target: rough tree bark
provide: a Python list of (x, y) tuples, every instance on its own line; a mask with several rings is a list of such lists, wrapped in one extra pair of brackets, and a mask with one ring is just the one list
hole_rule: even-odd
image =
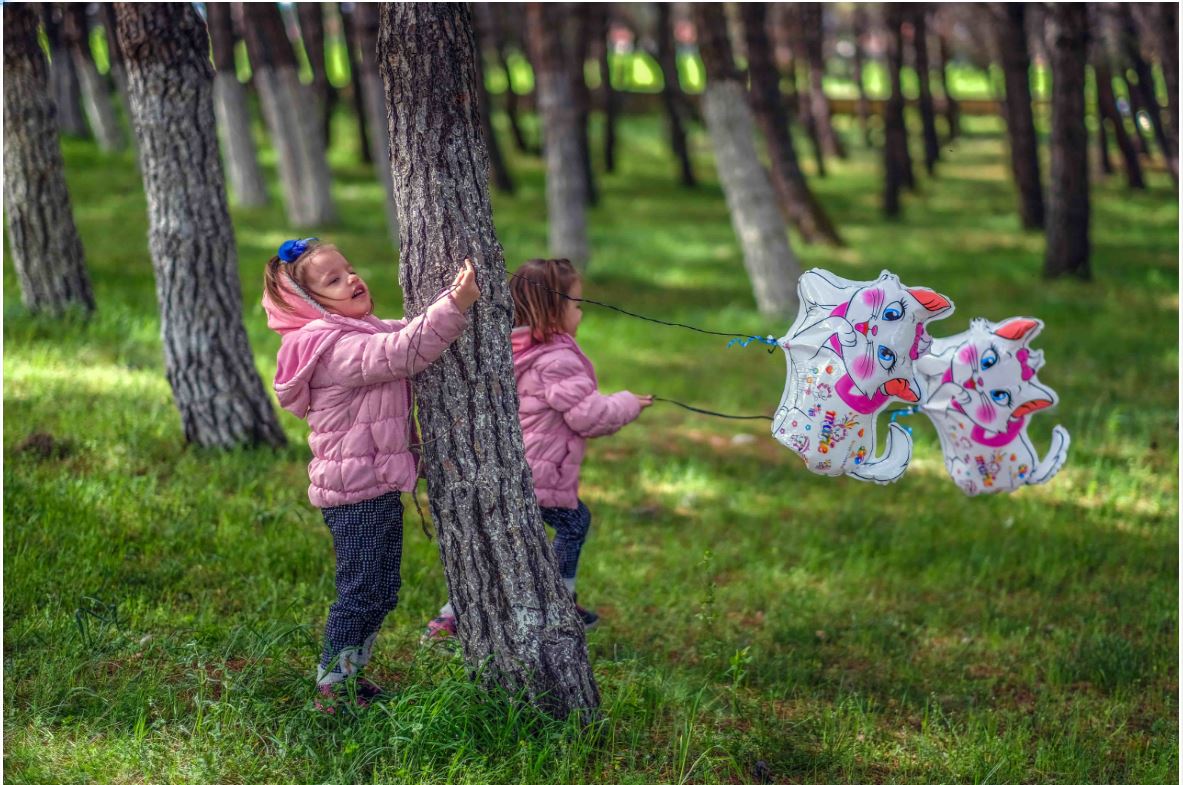
[(356, 66), (360, 75), (363, 102), (371, 147), (370, 154), (378, 179), (382, 183), (386, 197), (387, 226), (394, 246), (398, 248), (400, 241), (400, 227), (391, 174), (391, 153), (388, 134), (384, 132), (387, 127), (387, 96), (379, 66), (377, 51), (379, 36), (379, 4), (355, 3), (353, 12), (359, 56)]
[(911, 161), (909, 152), (900, 74), (903, 62), (903, 43), (901, 29), (904, 15), (899, 3), (886, 3), (885, 8), (886, 40), (886, 55), (890, 85), (890, 94), (884, 109), (885, 140), (884, 149), (885, 174), (884, 213), (890, 218), (900, 215), (900, 191), (911, 179)]
[(72, 61), (78, 80), (83, 104), (97, 143), (100, 149), (107, 153), (124, 148), (124, 137), (116, 117), (108, 85), (98, 72), (91, 53), (86, 3), (66, 3), (62, 5), (63, 17), (62, 37), (64, 47)]
[(323, 146), (326, 150), (330, 148), (331, 122), (331, 108), (330, 97), (332, 87), (328, 79), (325, 56), (325, 39), (324, 10), (320, 2), (296, 2), (296, 8), (301, 40), (312, 72), (311, 92), (318, 103), (321, 118), (321, 127), (320, 132)]
[(166, 372), (187, 440), (200, 446), (225, 448), (256, 444), (282, 445), (286, 440), (254, 364), (242, 317), (242, 297), (233, 231), (227, 206), (213, 111), (213, 75), (205, 26), (190, 3), (116, 3), (117, 34), (125, 56), (135, 131), (140, 141), (141, 165), (149, 217), (149, 249), (153, 260)]
[(759, 160), (755, 145), (753, 123), (744, 86), (735, 67), (721, 3), (704, 3), (693, 6), (699, 46), (707, 77), (703, 95), (703, 115), (712, 140), (718, 174), (729, 208), (732, 224), (743, 251), (744, 263), (751, 281), (757, 305), (762, 314), (786, 316), (793, 312), (797, 303), (796, 284), (801, 269), (787, 239), (787, 232), (769, 179)]
[(1039, 168), (1038, 143), (1033, 117), (1029, 78), (1030, 62), (1025, 31), (1026, 3), (993, 3), (991, 7), (995, 37), (1005, 84), (1004, 113), (1007, 124), (1011, 151), (1011, 166), (1019, 194), (1019, 213), (1024, 228), (1035, 229), (1044, 227), (1044, 202)]
[(923, 5), (913, 4), (912, 9), (914, 64), (919, 86), (919, 108), (922, 121), (922, 132), (924, 144), (926, 172), (931, 176), (940, 157), (939, 142), (936, 129), (935, 110), (931, 88), (928, 53), (928, 41), (926, 23), (927, 10)]
[(4, 165), (4, 205), (11, 254), (24, 306), (31, 311), (58, 314), (75, 307), (89, 314), (96, 305), (85, 263), (83, 247), (74, 222), (64, 172), (48, 64), (37, 39), (38, 17), (28, 4), (5, 3), (3, 7)]
[(1051, 162), (1047, 223), (1047, 242), (1044, 270), (1045, 277), (1072, 275), (1086, 280), (1090, 277), (1089, 255), (1090, 251), (1089, 228), (1090, 215), (1087, 146), (1087, 131), (1085, 125), (1085, 65), (1087, 58), (1088, 33), (1086, 5), (1082, 3), (1058, 3), (1049, 7), (1047, 19), (1047, 40), (1052, 70)]
[(1090, 47), (1090, 59), (1093, 67), (1097, 104), (1097, 119), (1100, 135), (1101, 158), (1103, 170), (1107, 174), (1112, 172), (1112, 163), (1108, 160), (1106, 120), (1112, 125), (1112, 132), (1123, 160), (1129, 188), (1142, 189), (1146, 187), (1138, 154), (1127, 132), (1121, 115), (1118, 109), (1114, 92), (1111, 54), (1104, 34), (1104, 20), (1093, 16), (1092, 28), (1096, 36)]
[(566, 258), (581, 269), (585, 267), (589, 256), (586, 226), (585, 202), (587, 190), (580, 146), (578, 108), (570, 70), (563, 58), (559, 38), (560, 25), (556, 6), (548, 3), (528, 3), (526, 8), (529, 44), (535, 73), (535, 90), (543, 128), (546, 180), (549, 251), (552, 257)]
[(824, 18), (823, 3), (799, 3), (800, 27), (809, 71), (808, 88), (810, 111), (810, 116), (816, 127), (825, 155), (841, 158), (846, 158), (845, 149), (833, 125), (830, 105), (823, 88), (823, 78), (825, 71), (824, 44)]
[(853, 61), (853, 78), (858, 89), (857, 114), (865, 145), (869, 147), (872, 145), (869, 126), (869, 102), (864, 81), (863, 73), (865, 56), (865, 42), (868, 27), (866, 9), (862, 3), (855, 3), (853, 17), (854, 52)]
[(39, 8), (49, 50), (50, 62), (50, 81), (51, 93), (57, 110), (59, 131), (64, 135), (88, 139), (91, 135), (82, 107), (81, 89), (73, 59), (69, 54), (63, 39), (63, 3), (42, 3)]
[(770, 161), (771, 179), (784, 215), (797, 229), (806, 243), (820, 242), (841, 246), (841, 240), (833, 224), (807, 185), (794, 150), (792, 137), (780, 90), (780, 76), (776, 68), (767, 32), (767, 6), (763, 3), (743, 3), (740, 7), (749, 68), (751, 102), (755, 117), (765, 139)]
[(265, 205), (268, 201), (266, 186), (258, 160), (251, 125), (251, 118), (245, 89), (238, 80), (234, 52), (235, 41), (230, 7), (228, 3), (212, 2), (206, 5), (207, 24), (211, 41), (215, 68), (214, 87), (215, 110), (222, 150), (232, 192), (239, 205), (253, 207)]
[(270, 3), (243, 3), (242, 7), (247, 47), (265, 121), (277, 153), (280, 178), (284, 188), (288, 220), (295, 227), (313, 227), (332, 223), (336, 216), (331, 194), (331, 179), (324, 146), (319, 105), (309, 87), (302, 85), (299, 80), (295, 55), (287, 35), (278, 6)]
[(488, 13), (477, 13), (474, 7), (473, 12), (473, 30), (476, 42), (477, 54), (474, 63), (477, 73), (476, 87), (478, 96), (482, 132), (483, 132), (496, 187), (503, 193), (512, 194), (514, 190), (514, 185), (501, 152), (492, 121), (492, 106), (485, 79), (484, 62), (484, 53), (491, 36), (487, 25)]
[(675, 45), (670, 14), (670, 5), (664, 2), (656, 4), (656, 28), (655, 32), (656, 46), (655, 58), (660, 68), (663, 82), (662, 86), (661, 97), (668, 124), (671, 147), (679, 164), (682, 184), (693, 189), (697, 183), (688, 149), (684, 121), (682, 114), (679, 75), (677, 67)]
[(352, 3), (339, 3), (338, 7), (342, 22), (342, 33), (349, 56), (351, 88), (358, 133), (360, 159), (365, 163), (373, 163), (359, 64), (360, 52), (357, 42), (356, 22)]
[(476, 108), (476, 53), (468, 8), (459, 4), (382, 4), (379, 59), (391, 106), (390, 137), (399, 213), (404, 225), (400, 275), (409, 317), (422, 312), (452, 278), (462, 258), (475, 260), (482, 297), (472, 310), (470, 327), (444, 355), (413, 380), (424, 438), (424, 467), (451, 601), (458, 615), (460, 640), (469, 670), (512, 693), (524, 692), (528, 700), (556, 717), (577, 713), (591, 721), (599, 706), (599, 695), (588, 660), (583, 629), (559, 574), (535, 501), (531, 472), (524, 459), (509, 339), (512, 312), (502, 249), (495, 234), (488, 194), (486, 153)]

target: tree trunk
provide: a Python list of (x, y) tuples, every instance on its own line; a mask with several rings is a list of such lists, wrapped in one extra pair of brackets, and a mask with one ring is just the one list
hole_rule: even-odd
[(407, 230), (402, 244), (400, 278), (409, 317), (422, 313), (454, 276), (461, 259), (474, 259), (483, 295), (470, 314), (471, 325), (442, 357), (413, 379), (424, 438), (424, 466), (451, 602), (457, 612), (459, 637), (470, 672), (512, 694), (519, 693), (551, 715), (562, 718), (574, 712), (590, 722), (598, 711), (599, 695), (588, 660), (583, 627), (562, 582), (540, 518), (522, 442), (509, 337), (512, 310), (502, 249), (495, 234), (487, 188), (488, 164), (476, 106), (476, 53), (468, 7), (458, 4), (383, 4), (379, 57), (391, 107), (390, 139), (400, 219)]
[(927, 9), (921, 5), (912, 5), (914, 61), (919, 87), (919, 108), (922, 120), (926, 172), (931, 176), (935, 171), (935, 166), (939, 159), (939, 143), (935, 122), (935, 111), (930, 83), (926, 21)]
[(1140, 39), (1129, 4), (1117, 3), (1116, 7), (1119, 15), (1121, 36), (1125, 53), (1137, 77), (1137, 85), (1131, 85), (1131, 98), (1136, 90), (1141, 107), (1146, 111), (1151, 122), (1156, 139), (1162, 151), (1173, 181), (1177, 186), (1178, 178), (1177, 153), (1169, 139), (1163, 124), (1161, 107), (1155, 94), (1154, 83), (1150, 66), (1142, 56), (1139, 44)]
[(300, 83), (293, 49), (287, 36), (278, 6), (270, 3), (242, 3), (247, 46), (265, 120), (277, 154), (280, 177), (284, 187), (288, 220), (295, 227), (314, 227), (332, 223), (336, 217), (331, 195), (331, 179), (323, 142), (320, 106), (310, 88)]
[(136, 142), (135, 136), (131, 129), (131, 114), (130, 105), (127, 93), (126, 78), (122, 55), (119, 49), (115, 33), (115, 20), (113, 8), (113, 3), (106, 2), (98, 4), (107, 43), (109, 67), (109, 71), (116, 88), (124, 114), (128, 136), (134, 146)]
[(235, 40), (229, 3), (211, 2), (206, 5), (207, 24), (212, 45), (213, 60), (216, 71), (214, 79), (214, 98), (217, 123), (225, 165), (232, 191), (238, 204), (247, 207), (264, 206), (268, 201), (266, 186), (258, 160), (251, 125), (251, 118), (245, 90), (238, 80), (234, 52)]
[(342, 24), (343, 36), (349, 56), (351, 89), (358, 132), (360, 157), (363, 163), (373, 163), (369, 138), (359, 63), (361, 58), (357, 38), (354, 4), (338, 3)]
[(1088, 40), (1087, 13), (1084, 3), (1060, 3), (1050, 6), (1047, 18), (1047, 38), (1052, 74), (1051, 164), (1047, 224), (1047, 244), (1044, 269), (1045, 277), (1071, 275), (1085, 279), (1090, 278), (1089, 255), (1090, 251), (1089, 232), (1090, 212), (1084, 87)]
[(779, 87), (780, 76), (775, 67), (766, 27), (768, 7), (762, 3), (745, 3), (740, 5), (749, 67), (751, 105), (765, 139), (771, 165), (771, 179), (784, 215), (797, 229), (806, 243), (821, 242), (833, 245), (842, 244), (835, 228), (807, 185), (794, 150), (792, 138)]
[(370, 154), (378, 179), (382, 183), (386, 197), (387, 226), (393, 243), (397, 249), (400, 242), (400, 226), (396, 204), (392, 176), (391, 152), (388, 134), (384, 132), (389, 123), (387, 94), (380, 71), (377, 51), (379, 36), (379, 5), (374, 3), (355, 3), (353, 12), (359, 51), (358, 67), (371, 149)]
[(592, 58), (597, 61), (600, 75), (600, 103), (604, 116), (604, 166), (607, 173), (615, 172), (616, 125), (619, 106), (619, 95), (612, 84), (612, 68), (609, 56), (609, 30), (610, 14), (614, 6), (609, 3), (590, 4), (591, 17), (589, 27)]
[(492, 120), (492, 108), (485, 78), (484, 65), (485, 44), (489, 41), (490, 35), (486, 24), (487, 14), (477, 13), (474, 7), (473, 12), (473, 30), (476, 42), (477, 55), (474, 61), (477, 76), (476, 87), (480, 113), (481, 126), (497, 189), (503, 193), (512, 194), (514, 190), (514, 185), (501, 153)]
[(797, 90), (798, 76), (798, 65), (805, 56), (806, 47), (803, 27), (802, 4), (787, 3), (780, 6), (780, 24), (783, 39), (788, 43), (791, 53), (786, 72), (790, 87), (786, 100), (796, 108), (797, 116), (810, 141), (816, 164), (818, 177), (825, 177), (825, 149), (811, 105), (811, 92), (807, 84), (804, 91)]
[(123, 134), (118, 124), (108, 87), (98, 72), (91, 53), (87, 20), (86, 3), (66, 3), (62, 5), (63, 19), (62, 31), (63, 47), (71, 59), (79, 83), (81, 98), (98, 146), (106, 153), (124, 148)]
[(205, 25), (189, 3), (116, 3), (117, 34), (125, 56), (135, 130), (140, 142), (142, 172), (148, 207), (150, 249), (156, 280), (166, 372), (188, 441), (200, 446), (225, 448), (256, 444), (283, 445), (286, 440), (256, 369), (242, 318), (242, 297), (233, 231), (227, 205), (215, 131), (212, 70)]
[(689, 154), (680, 101), (680, 86), (672, 24), (670, 18), (670, 4), (656, 2), (656, 60), (660, 68), (663, 82), (661, 96), (668, 123), (671, 147), (680, 166), (682, 185), (691, 188), (697, 187), (697, 183)]
[(707, 79), (703, 95), (703, 114), (712, 140), (718, 174), (728, 205), (734, 230), (741, 245), (745, 264), (760, 312), (766, 316), (789, 316), (797, 304), (796, 283), (801, 271), (787, 240), (787, 232), (768, 177), (759, 160), (754, 141), (753, 124), (744, 86), (735, 68), (722, 6), (716, 2), (694, 5), (695, 23)]
[(57, 315), (71, 308), (79, 308), (89, 314), (96, 307), (85, 263), (83, 247), (75, 225), (65, 178), (49, 75), (49, 66), (37, 39), (38, 15), (26, 4), (7, 3), (3, 6), (4, 130), (4, 204), (11, 254), (24, 306), (31, 311)]
[[(592, 14), (591, 3), (578, 3), (573, 5), (573, 11), (565, 12), (572, 15), (570, 32), (573, 38), (571, 48), (573, 55), (568, 64), (571, 70), (571, 83), (573, 87), (578, 116), (577, 124), (588, 206), (595, 206), (600, 200), (590, 150), (589, 128), (591, 108), (591, 95), (586, 81), (585, 68), (589, 56)], [(561, 50), (565, 53), (565, 48), (560, 44)]]
[(1179, 60), (1178, 15), (1179, 9), (1177, 3), (1154, 3), (1157, 9), (1155, 29), (1157, 33), (1157, 45), (1168, 96), (1168, 115), (1170, 124), (1168, 136), (1174, 156), (1173, 169), (1178, 172), (1179, 128)]
[(854, 7), (853, 27), (854, 39), (853, 78), (858, 89), (857, 112), (859, 122), (865, 145), (869, 147), (872, 145), (869, 126), (869, 102), (866, 90), (863, 73), (865, 56), (865, 40), (867, 36), (867, 19), (865, 6), (857, 2)]
[(833, 125), (829, 101), (823, 89), (823, 77), (825, 72), (823, 7), (821, 3), (800, 3), (799, 8), (801, 27), (809, 69), (809, 89), (810, 115), (816, 127), (825, 155), (840, 158), (846, 158), (845, 149)]
[(580, 146), (578, 110), (570, 69), (563, 61), (559, 38), (559, 22), (556, 5), (544, 3), (527, 3), (528, 36), (534, 68), (537, 102), (544, 130), (543, 136), (546, 165), (547, 210), (549, 225), (549, 250), (552, 257), (567, 258), (581, 270), (585, 267), (589, 257), (586, 227), (585, 202), (587, 190)]
[(941, 88), (945, 99), (944, 110), (947, 128), (947, 134), (946, 141), (951, 141), (959, 135), (959, 103), (951, 93), (949, 72), (951, 67), (951, 59), (949, 53), (949, 34), (946, 29), (947, 25), (939, 11), (936, 17), (942, 21), (935, 29), (938, 41), (938, 72), (941, 78)]
[[(1126, 131), (1123, 120), (1117, 107), (1112, 83), (1113, 77), (1108, 55), (1101, 42), (1096, 42), (1092, 49), (1092, 60), (1097, 101), (1098, 114), (1097, 118), (1099, 129), (1104, 133), (1106, 119), (1112, 123), (1114, 137), (1122, 156), (1129, 187), (1137, 189), (1145, 189), (1145, 184), (1138, 155)], [(1107, 161), (1109, 166), (1103, 170), (1108, 174), (1113, 171), (1112, 163), (1108, 161), (1107, 141), (1103, 135), (1101, 141), (1103, 166)]]
[(325, 53), (324, 10), (320, 2), (296, 2), (296, 7), (301, 39), (312, 73), (311, 91), (318, 103), (321, 119), (320, 133), (323, 146), (326, 151), (330, 148), (331, 124), (330, 94), (333, 88), (328, 80)]
[(902, 92), (900, 74), (903, 62), (903, 44), (901, 30), (903, 13), (899, 3), (887, 3), (885, 7), (886, 37), (886, 51), (890, 85), (890, 94), (884, 109), (885, 139), (884, 149), (885, 181), (884, 214), (891, 219), (900, 215), (900, 192), (910, 179), (911, 165), (904, 112), (904, 100)]
[(50, 57), (50, 74), (52, 94), (57, 111), (59, 131), (64, 135), (81, 138), (89, 138), (91, 134), (82, 106), (81, 88), (74, 62), (63, 40), (63, 3), (41, 3), (41, 20), (45, 31)]
[(1024, 229), (1044, 228), (1044, 203), (1039, 169), (1038, 142), (1033, 118), (1029, 79), (1030, 63), (1025, 32), (1026, 5), (1022, 3), (996, 3), (991, 6), (1001, 68), (1005, 82), (1004, 114), (1007, 122), (1011, 153), (1011, 167), (1019, 193), (1019, 212)]
[(521, 126), (518, 110), (519, 100), (517, 92), (513, 88), (513, 79), (507, 53), (508, 46), (506, 30), (507, 25), (504, 16), (508, 11), (509, 4), (498, 4), (476, 3), (474, 7), (474, 12), (488, 14), (490, 21), (490, 28), (499, 67), (503, 70), (506, 80), (505, 109), (516, 147), (520, 153), (535, 155), (540, 151), (528, 142)]

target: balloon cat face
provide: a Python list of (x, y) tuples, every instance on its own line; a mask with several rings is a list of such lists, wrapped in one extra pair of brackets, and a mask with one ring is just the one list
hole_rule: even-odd
[(1066, 460), (1070, 436), (1060, 425), (1053, 428), (1052, 447), (1041, 461), (1027, 433), (1028, 415), (1055, 405), (1058, 399), (1054, 391), (1040, 383), (1035, 374), (1044, 364), (1043, 352), (1029, 349), (1028, 344), (1044, 328), (1041, 320), (1019, 316), (996, 324), (983, 319), (973, 319), (967, 332), (934, 341), (930, 353), (917, 362), (917, 371), (924, 387), (924, 400), (920, 408), (937, 427), (948, 472), (967, 495), (1013, 490), (1024, 485), (1050, 481)]
[(797, 284), (801, 305), (794, 324), (780, 342), (788, 361), (786, 387), (773, 424), (773, 436), (800, 455), (812, 472), (831, 475), (845, 474), (881, 483), (898, 480), (911, 457), (911, 439), (899, 425), (890, 427), (886, 454), (875, 456), (875, 416), (894, 396), (913, 403), (919, 399), (920, 387), (913, 373), (913, 364), (931, 342), (925, 331), (926, 322), (950, 315), (954, 305), (946, 298), (929, 289), (902, 286), (897, 276), (885, 271), (874, 281), (856, 283), (817, 269), (805, 273)]

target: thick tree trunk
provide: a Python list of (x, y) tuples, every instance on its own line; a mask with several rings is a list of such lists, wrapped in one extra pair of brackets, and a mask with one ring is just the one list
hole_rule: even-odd
[(865, 6), (857, 2), (854, 7), (853, 28), (854, 37), (853, 78), (858, 89), (857, 114), (865, 145), (869, 147), (872, 145), (869, 126), (869, 102), (864, 81), (865, 41), (867, 34), (867, 19)]
[(1011, 166), (1019, 194), (1019, 211), (1023, 226), (1028, 229), (1042, 228), (1044, 224), (1044, 203), (1039, 169), (1038, 142), (1034, 124), (1029, 80), (1030, 62), (1025, 31), (1026, 6), (1022, 3), (995, 3), (991, 7), (1000, 62), (1005, 82), (1004, 114), (1007, 122), (1011, 153)]
[(615, 170), (616, 128), (619, 107), (619, 94), (613, 86), (611, 62), (609, 56), (609, 29), (610, 15), (614, 5), (610, 3), (591, 4), (590, 34), (591, 54), (598, 64), (600, 76), (600, 105), (604, 115), (604, 135), (603, 142), (605, 171), (612, 174)]
[(1047, 19), (1047, 39), (1052, 70), (1051, 160), (1047, 223), (1047, 244), (1044, 269), (1045, 277), (1071, 275), (1086, 279), (1090, 277), (1089, 255), (1090, 251), (1089, 231), (1090, 211), (1084, 87), (1088, 40), (1087, 11), (1084, 3), (1061, 3), (1050, 6)]
[(484, 64), (485, 45), (490, 39), (490, 34), (486, 24), (488, 14), (477, 13), (474, 7), (473, 12), (473, 29), (476, 41), (477, 53), (474, 63), (477, 74), (476, 87), (479, 104), (481, 124), (497, 190), (511, 195), (514, 190), (513, 181), (503, 158), (492, 121), (492, 106), (485, 79)]
[(1139, 43), (1139, 36), (1129, 4), (1119, 2), (1116, 6), (1119, 16), (1122, 43), (1126, 54), (1137, 78), (1137, 85), (1131, 85), (1131, 98), (1136, 90), (1139, 103), (1150, 119), (1156, 139), (1167, 163), (1169, 172), (1174, 182), (1178, 184), (1178, 171), (1177, 152), (1168, 137), (1163, 123), (1161, 107), (1155, 94), (1154, 84), (1151, 67), (1142, 56)]
[(355, 13), (353, 4), (339, 3), (338, 7), (342, 22), (343, 35), (349, 56), (351, 85), (350, 85), (357, 124), (360, 158), (365, 163), (373, 163), (360, 72), (360, 51), (357, 40)]
[(887, 217), (892, 218), (900, 215), (900, 191), (911, 179), (911, 161), (909, 152), (900, 74), (903, 62), (903, 43), (901, 31), (903, 12), (899, 3), (887, 3), (885, 7), (887, 58), (890, 86), (890, 94), (884, 109), (885, 139), (884, 150), (885, 173), (884, 212)]
[(286, 440), (253, 362), (253, 356), (242, 320), (242, 297), (233, 231), (227, 205), (216, 137), (213, 104), (213, 75), (205, 26), (189, 3), (116, 3), (117, 34), (125, 56), (135, 131), (140, 140), (141, 164), (149, 217), (149, 246), (155, 274), (166, 370), (187, 441), (205, 447), (228, 448), (246, 444), (282, 445)]
[(4, 166), (4, 205), (11, 254), (24, 306), (31, 311), (57, 314), (74, 307), (89, 313), (95, 309), (95, 302), (85, 264), (83, 247), (75, 225), (65, 178), (49, 75), (49, 66), (37, 39), (38, 18), (29, 5), (8, 3), (3, 6)]
[(712, 140), (718, 173), (728, 205), (734, 230), (741, 245), (745, 264), (760, 312), (767, 316), (789, 316), (797, 305), (796, 282), (801, 272), (797, 260), (788, 243), (786, 229), (769, 179), (759, 160), (755, 146), (753, 123), (744, 86), (735, 68), (722, 5), (717, 3), (703, 3), (694, 6), (699, 45), (707, 76), (703, 97), (703, 115)]
[(679, 163), (682, 185), (692, 188), (698, 186), (689, 154), (683, 116), (681, 111), (680, 86), (672, 24), (670, 18), (670, 5), (666, 3), (656, 3), (656, 60), (660, 68), (663, 82), (661, 96), (668, 124), (671, 148)]
[(50, 58), (50, 81), (51, 93), (57, 110), (59, 131), (64, 135), (82, 138), (90, 138), (91, 132), (82, 108), (81, 88), (74, 61), (65, 45), (63, 33), (63, 9), (64, 3), (41, 3), (41, 20), (44, 27)]
[[(578, 3), (573, 5), (573, 10), (565, 13), (571, 14), (569, 31), (572, 37), (570, 50), (574, 53), (567, 63), (571, 70), (571, 83), (573, 87), (578, 118), (577, 124), (588, 206), (595, 206), (599, 200), (599, 195), (591, 157), (589, 128), (591, 109), (591, 94), (586, 82), (585, 67), (589, 56), (592, 14), (591, 3)], [(565, 53), (565, 49), (560, 42), (560, 50)]]
[(238, 204), (249, 207), (267, 205), (268, 197), (262, 171), (258, 162), (246, 92), (237, 77), (234, 52), (235, 40), (229, 3), (211, 2), (206, 5), (207, 24), (211, 40), (215, 70), (214, 96), (219, 138), (231, 189)]
[(559, 38), (559, 20), (554, 5), (543, 3), (527, 3), (528, 35), (535, 75), (536, 95), (543, 126), (544, 152), (546, 167), (547, 210), (549, 226), (549, 250), (552, 257), (566, 258), (581, 269), (585, 267), (589, 256), (586, 226), (585, 202), (587, 190), (580, 146), (578, 107), (569, 67), (563, 60)]
[(471, 312), (471, 327), (442, 357), (413, 379), (424, 438), (424, 466), (451, 602), (457, 612), (460, 639), (470, 671), (514, 694), (523, 692), (531, 702), (558, 718), (576, 712), (589, 722), (598, 711), (599, 695), (588, 660), (583, 628), (563, 583), (543, 528), (522, 443), (509, 338), (511, 308), (503, 253), (494, 229), (487, 188), (488, 163), (476, 107), (476, 53), (468, 8), (459, 4), (382, 4), (380, 61), (392, 111), (390, 133), (399, 214), (404, 226), (400, 275), (409, 317), (421, 313), (452, 279), (461, 260), (468, 256), (476, 263), (482, 296)]
[(320, 2), (296, 2), (296, 7), (301, 39), (312, 73), (311, 91), (317, 102), (322, 120), (320, 131), (322, 143), (326, 151), (330, 148), (331, 122), (330, 94), (332, 90), (327, 74), (325, 54), (324, 10)]
[(85, 3), (63, 3), (62, 7), (63, 13), (63, 45), (73, 62), (74, 70), (77, 76), (84, 108), (99, 148), (107, 153), (124, 148), (124, 137), (117, 120), (108, 86), (98, 72), (91, 53)]
[(790, 130), (779, 87), (780, 76), (776, 69), (767, 32), (767, 6), (762, 3), (745, 3), (740, 5), (749, 67), (751, 105), (765, 139), (771, 165), (771, 179), (785, 217), (797, 228), (806, 243), (821, 242), (833, 245), (842, 245), (835, 227), (808, 187), (796, 156)]
[(806, 56), (805, 36), (803, 30), (802, 4), (788, 3), (781, 4), (779, 22), (782, 37), (789, 46), (791, 53), (785, 72), (790, 86), (785, 99), (796, 111), (797, 117), (810, 142), (814, 155), (818, 177), (826, 177), (825, 160), (825, 149), (811, 105), (811, 91), (807, 83), (805, 91), (798, 90), (798, 65)]
[(959, 135), (959, 119), (960, 107), (958, 102), (951, 92), (950, 85), (950, 78), (951, 60), (949, 52), (949, 34), (946, 28), (948, 24), (945, 20), (944, 15), (938, 12), (936, 18), (940, 20), (940, 24), (934, 27), (938, 42), (938, 72), (941, 78), (941, 89), (944, 96), (944, 112), (947, 128), (947, 134), (946, 141), (951, 141)]
[(823, 78), (825, 71), (824, 44), (824, 11), (821, 3), (801, 3), (799, 7), (802, 35), (804, 40), (805, 52), (809, 67), (809, 91), (810, 115), (816, 127), (825, 155), (840, 158), (846, 158), (846, 152), (833, 125), (829, 101), (823, 89)]
[(922, 120), (922, 126), (925, 155), (925, 170), (930, 176), (934, 174), (936, 164), (939, 160), (939, 142), (936, 129), (935, 110), (930, 82), (926, 21), (927, 9), (921, 5), (912, 5), (914, 64), (919, 86), (919, 108)]
[(243, 3), (243, 12), (247, 47), (264, 117), (277, 153), (280, 177), (284, 187), (288, 220), (295, 227), (315, 227), (332, 223), (337, 215), (331, 197), (331, 179), (323, 142), (322, 121), (319, 104), (310, 88), (300, 84), (294, 53), (277, 6), (269, 3)]
[(389, 123), (388, 112), (393, 110), (387, 103), (387, 94), (379, 68), (377, 52), (379, 36), (379, 5), (375, 3), (355, 3), (353, 12), (359, 51), (357, 66), (360, 76), (363, 103), (371, 147), (370, 154), (378, 179), (382, 183), (386, 197), (387, 226), (393, 243), (397, 249), (400, 242), (400, 227), (391, 172), (391, 152), (388, 134), (384, 132)]
[[(1123, 120), (1117, 107), (1112, 83), (1113, 77), (1108, 54), (1099, 42), (1091, 48), (1097, 101), (1098, 114), (1097, 118), (1100, 131), (1104, 133), (1106, 119), (1112, 124), (1114, 137), (1122, 156), (1129, 187), (1137, 189), (1145, 189), (1145, 184), (1138, 154), (1126, 130)], [(1102, 136), (1101, 141), (1103, 165), (1108, 158), (1106, 139)], [(1105, 173), (1111, 173), (1113, 169), (1111, 161)]]

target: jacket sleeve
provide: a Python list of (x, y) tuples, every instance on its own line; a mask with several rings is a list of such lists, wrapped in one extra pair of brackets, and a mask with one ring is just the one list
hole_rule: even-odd
[(609, 435), (636, 419), (640, 412), (640, 406), (633, 394), (624, 391), (609, 395), (601, 394), (597, 389), (594, 381), (577, 358), (560, 355), (539, 368), (546, 404), (562, 414), (567, 425), (581, 437), (590, 438)]
[(342, 337), (321, 361), (322, 369), (338, 384), (346, 386), (365, 386), (413, 376), (440, 357), (450, 344), (459, 337), (468, 324), (467, 319), (450, 297), (444, 297), (428, 308), (423, 314), (403, 324), (399, 322), (387, 322), (400, 328), (390, 333), (350, 333)]

